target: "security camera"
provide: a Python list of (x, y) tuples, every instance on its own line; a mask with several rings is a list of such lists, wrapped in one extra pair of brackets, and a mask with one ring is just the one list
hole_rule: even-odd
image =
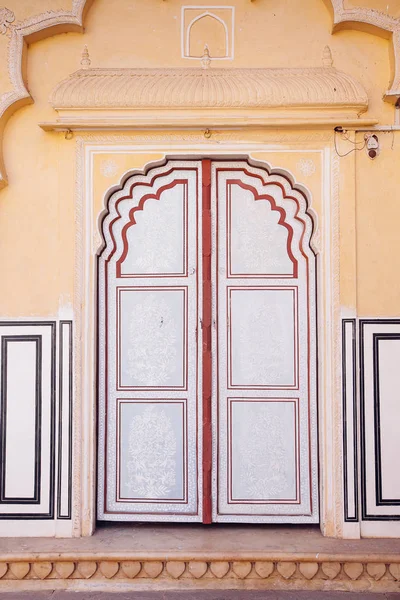
[(380, 148), (378, 136), (376, 134), (368, 133), (365, 136), (366, 147), (367, 153), (370, 159), (375, 159), (378, 155), (380, 151)]

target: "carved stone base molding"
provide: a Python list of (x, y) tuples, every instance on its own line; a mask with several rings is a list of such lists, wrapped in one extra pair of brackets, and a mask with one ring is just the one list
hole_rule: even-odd
[(71, 554), (4, 556), (0, 557), (0, 591), (20, 589), (91, 589), (96, 590), (129, 589), (188, 589), (192, 588), (219, 589), (296, 589), (393, 592), (400, 590), (400, 554), (375, 556), (347, 555), (322, 555), (280, 554), (260, 556), (213, 556), (207, 553), (201, 556), (142, 556), (131, 553), (123, 556), (103, 556), (85, 553), (81, 555)]

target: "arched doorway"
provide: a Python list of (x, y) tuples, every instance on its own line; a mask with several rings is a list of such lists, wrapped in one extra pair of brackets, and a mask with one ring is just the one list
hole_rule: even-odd
[(312, 224), (305, 195), (285, 176), (241, 160), (202, 160), (168, 160), (164, 166), (151, 168), (145, 174), (128, 176), (120, 189), (111, 193), (103, 226), (105, 246), (99, 258), (99, 458), (98, 517), (103, 520), (297, 523), (318, 521), (316, 387), (316, 308), (315, 257), (310, 247)]

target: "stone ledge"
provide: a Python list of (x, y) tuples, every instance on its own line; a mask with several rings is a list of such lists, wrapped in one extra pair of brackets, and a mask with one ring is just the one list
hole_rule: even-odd
[(376, 556), (372, 559), (358, 555), (336, 556), (281, 553), (253, 557), (232, 555), (226, 558), (208, 553), (195, 557), (184, 557), (175, 552), (172, 557), (150, 552), (148, 557), (132, 553), (116, 556), (85, 553), (81, 555), (70, 553), (27, 555), (4, 555), (0, 557), (0, 591), (8, 589), (19, 589), (61, 589), (81, 589), (85, 581), (84, 589), (105, 590), (118, 589), (122, 586), (131, 589), (191, 589), (266, 589), (327, 590), (392, 592), (400, 592), (400, 554)]

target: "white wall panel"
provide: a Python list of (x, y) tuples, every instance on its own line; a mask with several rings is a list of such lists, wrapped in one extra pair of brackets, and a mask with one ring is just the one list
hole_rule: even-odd
[(40, 436), (39, 432), (41, 416), (40, 366), (41, 360), (41, 338), (37, 336), (22, 341), (4, 336), (3, 341), (3, 359), (5, 367), (3, 371), (3, 391), (4, 395), (2, 419), (3, 423), (2, 432), (2, 437), (5, 448), (5, 474), (4, 487), (2, 496), (4, 501), (13, 501), (17, 500), (37, 502), (39, 498), (38, 478), (40, 463)]
[(379, 421), (375, 424), (379, 428), (378, 445), (378, 463), (380, 467), (380, 500), (387, 502), (391, 499), (400, 500), (400, 469), (394, 468), (397, 464), (400, 456), (400, 433), (397, 421), (400, 409), (399, 395), (400, 387), (400, 370), (399, 366), (400, 352), (400, 335), (394, 337), (385, 335), (381, 336), (377, 335), (375, 339), (375, 355), (377, 370), (376, 395), (376, 416)]
[(1, 348), (1, 371), (0, 428), (1, 432), (0, 459), (0, 519), (51, 519), (54, 515), (55, 451), (55, 420), (56, 416), (55, 403), (55, 322), (1, 322), (0, 326)]
[(399, 391), (400, 387), (400, 320), (360, 320), (360, 370), (361, 430), (361, 452), (362, 520), (367, 521), (389, 521), (400, 520), (400, 472), (398, 468), (398, 459), (400, 455), (399, 417), (400, 413)]

